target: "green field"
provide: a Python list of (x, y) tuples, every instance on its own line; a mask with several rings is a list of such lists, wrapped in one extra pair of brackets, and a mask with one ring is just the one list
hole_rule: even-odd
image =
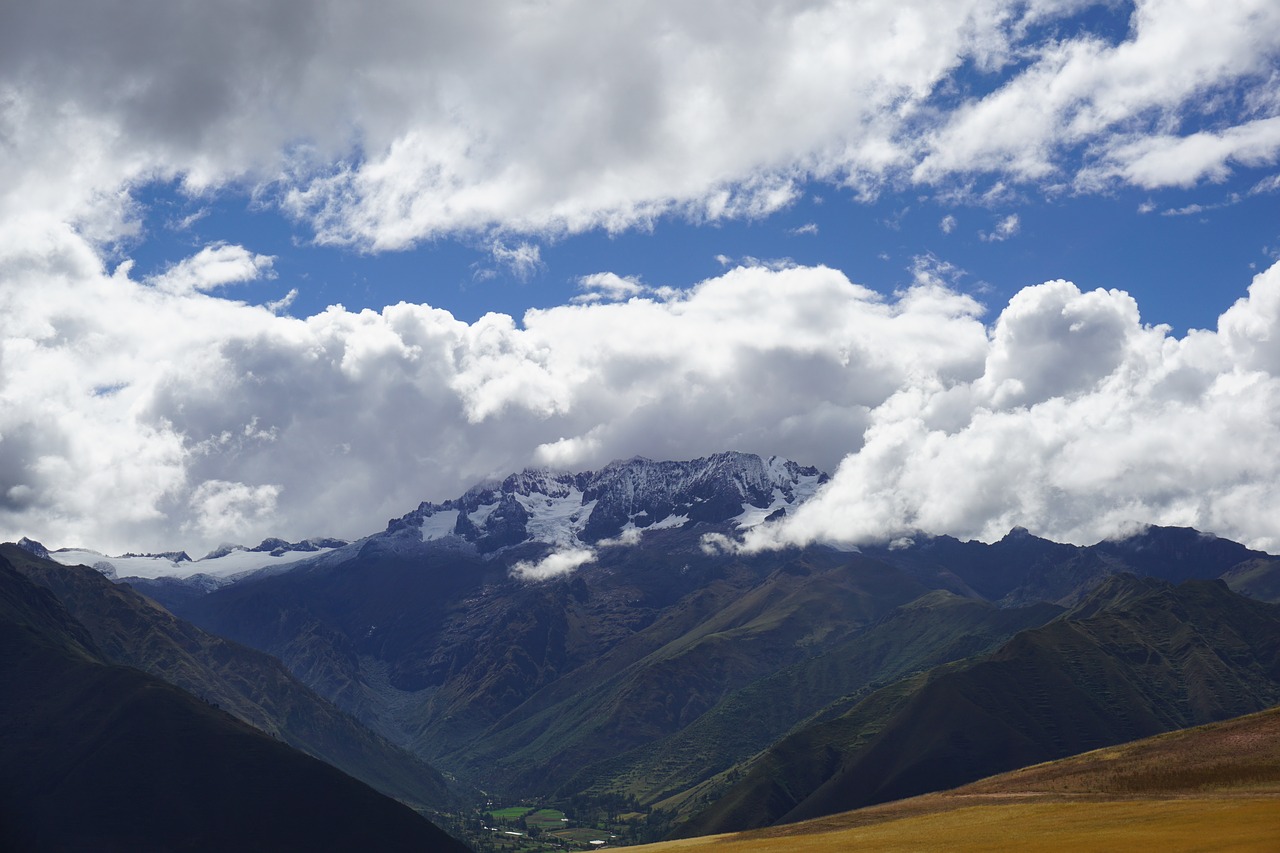
[(534, 808), (529, 806), (514, 806), (490, 812), (490, 816), (494, 821), (513, 822), (517, 821), (534, 810)]
[(558, 838), (576, 842), (583, 844), (587, 844), (592, 840), (608, 840), (610, 833), (596, 828), (580, 828), (561, 829), (552, 833)]
[(530, 826), (535, 826), (543, 830), (556, 830), (563, 829), (565, 825), (562, 819), (566, 817), (562, 811), (547, 808), (538, 810), (530, 814), (525, 815), (525, 823)]

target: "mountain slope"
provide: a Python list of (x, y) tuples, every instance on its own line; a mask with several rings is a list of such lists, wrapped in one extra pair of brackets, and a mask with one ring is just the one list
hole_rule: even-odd
[(1222, 578), (1245, 592), (1251, 583), (1266, 600), (1274, 591), (1265, 586), (1280, 574), (1280, 559), (1249, 549), (1240, 544), (1187, 528), (1150, 526), (1125, 538), (1081, 546), (1051, 542), (1017, 527), (997, 542), (960, 541), (948, 536), (924, 537), (906, 547), (872, 547), (863, 551), (902, 568), (931, 586), (979, 596), (1007, 607), (1045, 600), (1069, 606), (1085, 598), (1097, 585), (1116, 573), (1128, 573), (1175, 582), (1193, 579)]
[(802, 660), (926, 590), (893, 567), (830, 549), (750, 558), (705, 553), (699, 545), (700, 529), (647, 532), (640, 546), (600, 548), (596, 562), (563, 579), (531, 584), (507, 576), (520, 551), (490, 561), (434, 542), (408, 542), (399, 535), (369, 540), (356, 559), (340, 564), (335, 557), (276, 577), (249, 579), (193, 602), (182, 611), (200, 625), (278, 654), (301, 677), (399, 741), (454, 772), (470, 776), (485, 789), (552, 791), (586, 765), (680, 730), (733, 691), (783, 666)]
[(1102, 586), (1077, 614), (1022, 633), (994, 653), (895, 686), (873, 695), (841, 718), (792, 734), (755, 761), (741, 784), (680, 831), (697, 834), (804, 819), (952, 786), (983, 775), (1142, 736), (1256, 710), (1280, 702), (1280, 607), (1247, 600), (1230, 592), (1221, 582), (1192, 581), (1177, 587), (1162, 582), (1117, 575)]
[(624, 648), (610, 662), (612, 674), (572, 673), (550, 693), (561, 700), (552, 702), (537, 694), (499, 721), (480, 742), (467, 747), (467, 762), (510, 775), (515, 783), (542, 792), (550, 784), (565, 784), (567, 793), (589, 786), (580, 771), (586, 766), (653, 743), (687, 729), (737, 691), (789, 665), (814, 657), (822, 648), (864, 628), (893, 607), (920, 595), (922, 588), (894, 568), (853, 555), (817, 552), (796, 554), (750, 588), (727, 593), (692, 629), (669, 638), (665, 625), (657, 624), (638, 633), (637, 642), (652, 633), (668, 641), (629, 661)]
[(0, 545), (0, 554), (29, 579), (54, 593), (79, 624), (83, 625), (106, 660), (142, 670), (219, 707), (264, 732), (333, 765), (392, 796), (423, 807), (441, 809), (455, 800), (444, 779), (434, 769), (368, 730), (311, 691), (270, 656), (210, 634), (173, 616), (124, 585), (114, 584), (97, 572), (83, 567), (67, 567), (34, 556), (12, 545)]
[(683, 812), (701, 797), (715, 797), (730, 785), (727, 780), (710, 778), (755, 755), (802, 722), (843, 697), (871, 690), (870, 685), (894, 680), (910, 672), (987, 651), (1024, 628), (1039, 626), (1061, 611), (1050, 605), (1000, 610), (988, 604), (936, 590), (899, 607), (845, 640), (824, 638), (819, 654), (777, 670), (733, 693), (687, 727), (651, 745), (586, 768), (566, 788), (615, 790), (637, 798), (641, 805), (660, 803), (663, 809)]
[(109, 665), (100, 658), (87, 631), (72, 618), (50, 592), (31, 583), (0, 556), (0, 702), (0, 841), (7, 850), (92, 849), (96, 851), (205, 850), (462, 850), (466, 849), (414, 812), (323, 763), (279, 743), (180, 690), (132, 668)]

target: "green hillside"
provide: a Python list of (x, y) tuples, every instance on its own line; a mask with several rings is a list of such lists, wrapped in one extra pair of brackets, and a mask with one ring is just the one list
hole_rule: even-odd
[(1220, 582), (1191, 581), (1178, 586), (1120, 575), (1104, 584), (1080, 609), (1081, 617), (1063, 617), (1041, 628), (1023, 632), (995, 652), (896, 684), (871, 696), (838, 719), (822, 722), (787, 737), (746, 766), (742, 781), (679, 831), (687, 836), (800, 820), (949, 787), (1000, 771), (1156, 733), (1248, 712), (1280, 702), (1280, 607), (1235, 596)]

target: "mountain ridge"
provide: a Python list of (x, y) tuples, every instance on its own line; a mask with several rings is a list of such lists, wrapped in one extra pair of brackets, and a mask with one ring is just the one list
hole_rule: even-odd
[(210, 634), (179, 619), (131, 589), (128, 585), (114, 584), (96, 572), (82, 567), (63, 567), (5, 543), (0, 546), (0, 558), (35, 585), (54, 594), (71, 618), (88, 632), (98, 656), (112, 664), (132, 666), (230, 712), (241, 721), (304, 752), (325, 761), (387, 793), (421, 807), (440, 809), (453, 804), (455, 796), (438, 772), (369, 731), (297, 680), (275, 659), (259, 651)]
[(0, 845), (9, 850), (164, 851), (361, 849), (465, 851), (466, 847), (411, 810), (329, 765), (286, 746), (178, 688), (131, 667), (109, 664), (88, 635), (52, 592), (29, 581), (0, 554), (0, 674), (6, 686), (0, 693)]

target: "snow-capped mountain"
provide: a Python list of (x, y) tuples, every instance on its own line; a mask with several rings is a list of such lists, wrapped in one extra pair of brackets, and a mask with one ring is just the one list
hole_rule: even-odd
[(593, 544), (618, 537), (636, 536), (635, 531), (679, 526), (691, 522), (731, 523), (742, 530), (778, 517), (812, 496), (829, 475), (785, 459), (733, 452), (727, 452), (685, 462), (656, 462), (640, 457), (611, 463), (599, 471), (571, 474), (529, 469), (500, 481), (479, 484), (457, 499), (439, 503), (423, 502), (417, 509), (388, 523), (387, 534), (418, 532), (423, 541), (461, 539), (485, 554), (526, 542), (539, 542), (561, 547)]
[(290, 543), (282, 539), (270, 538), (251, 548), (240, 545), (224, 545), (202, 558), (194, 561), (184, 552), (167, 552), (156, 554), (127, 554), (113, 557), (85, 548), (65, 548), (46, 553), (49, 558), (64, 565), (87, 565), (114, 579), (206, 576), (211, 581), (228, 579), (248, 572), (288, 565), (348, 544), (345, 540), (322, 538)]
[[(473, 487), (460, 497), (439, 503), (423, 502), (413, 511), (389, 522), (386, 531), (367, 538), (390, 548), (403, 548), (406, 540), (472, 549), (486, 555), (523, 543), (542, 543), (557, 549), (585, 548), (610, 540), (636, 541), (642, 532), (700, 522), (726, 523), (743, 530), (780, 516), (809, 498), (829, 479), (827, 473), (781, 458), (726, 452), (694, 460), (657, 462), (640, 457), (613, 462), (596, 472), (562, 473), (531, 469)], [(295, 543), (270, 537), (257, 546), (225, 545), (194, 561), (184, 552), (111, 556), (83, 548), (54, 550), (48, 556), (65, 565), (88, 565), (114, 579), (194, 578), (207, 586), (218, 586), (254, 571), (279, 570), (348, 546), (360, 547), (367, 539), (353, 544), (337, 539), (311, 539)]]

